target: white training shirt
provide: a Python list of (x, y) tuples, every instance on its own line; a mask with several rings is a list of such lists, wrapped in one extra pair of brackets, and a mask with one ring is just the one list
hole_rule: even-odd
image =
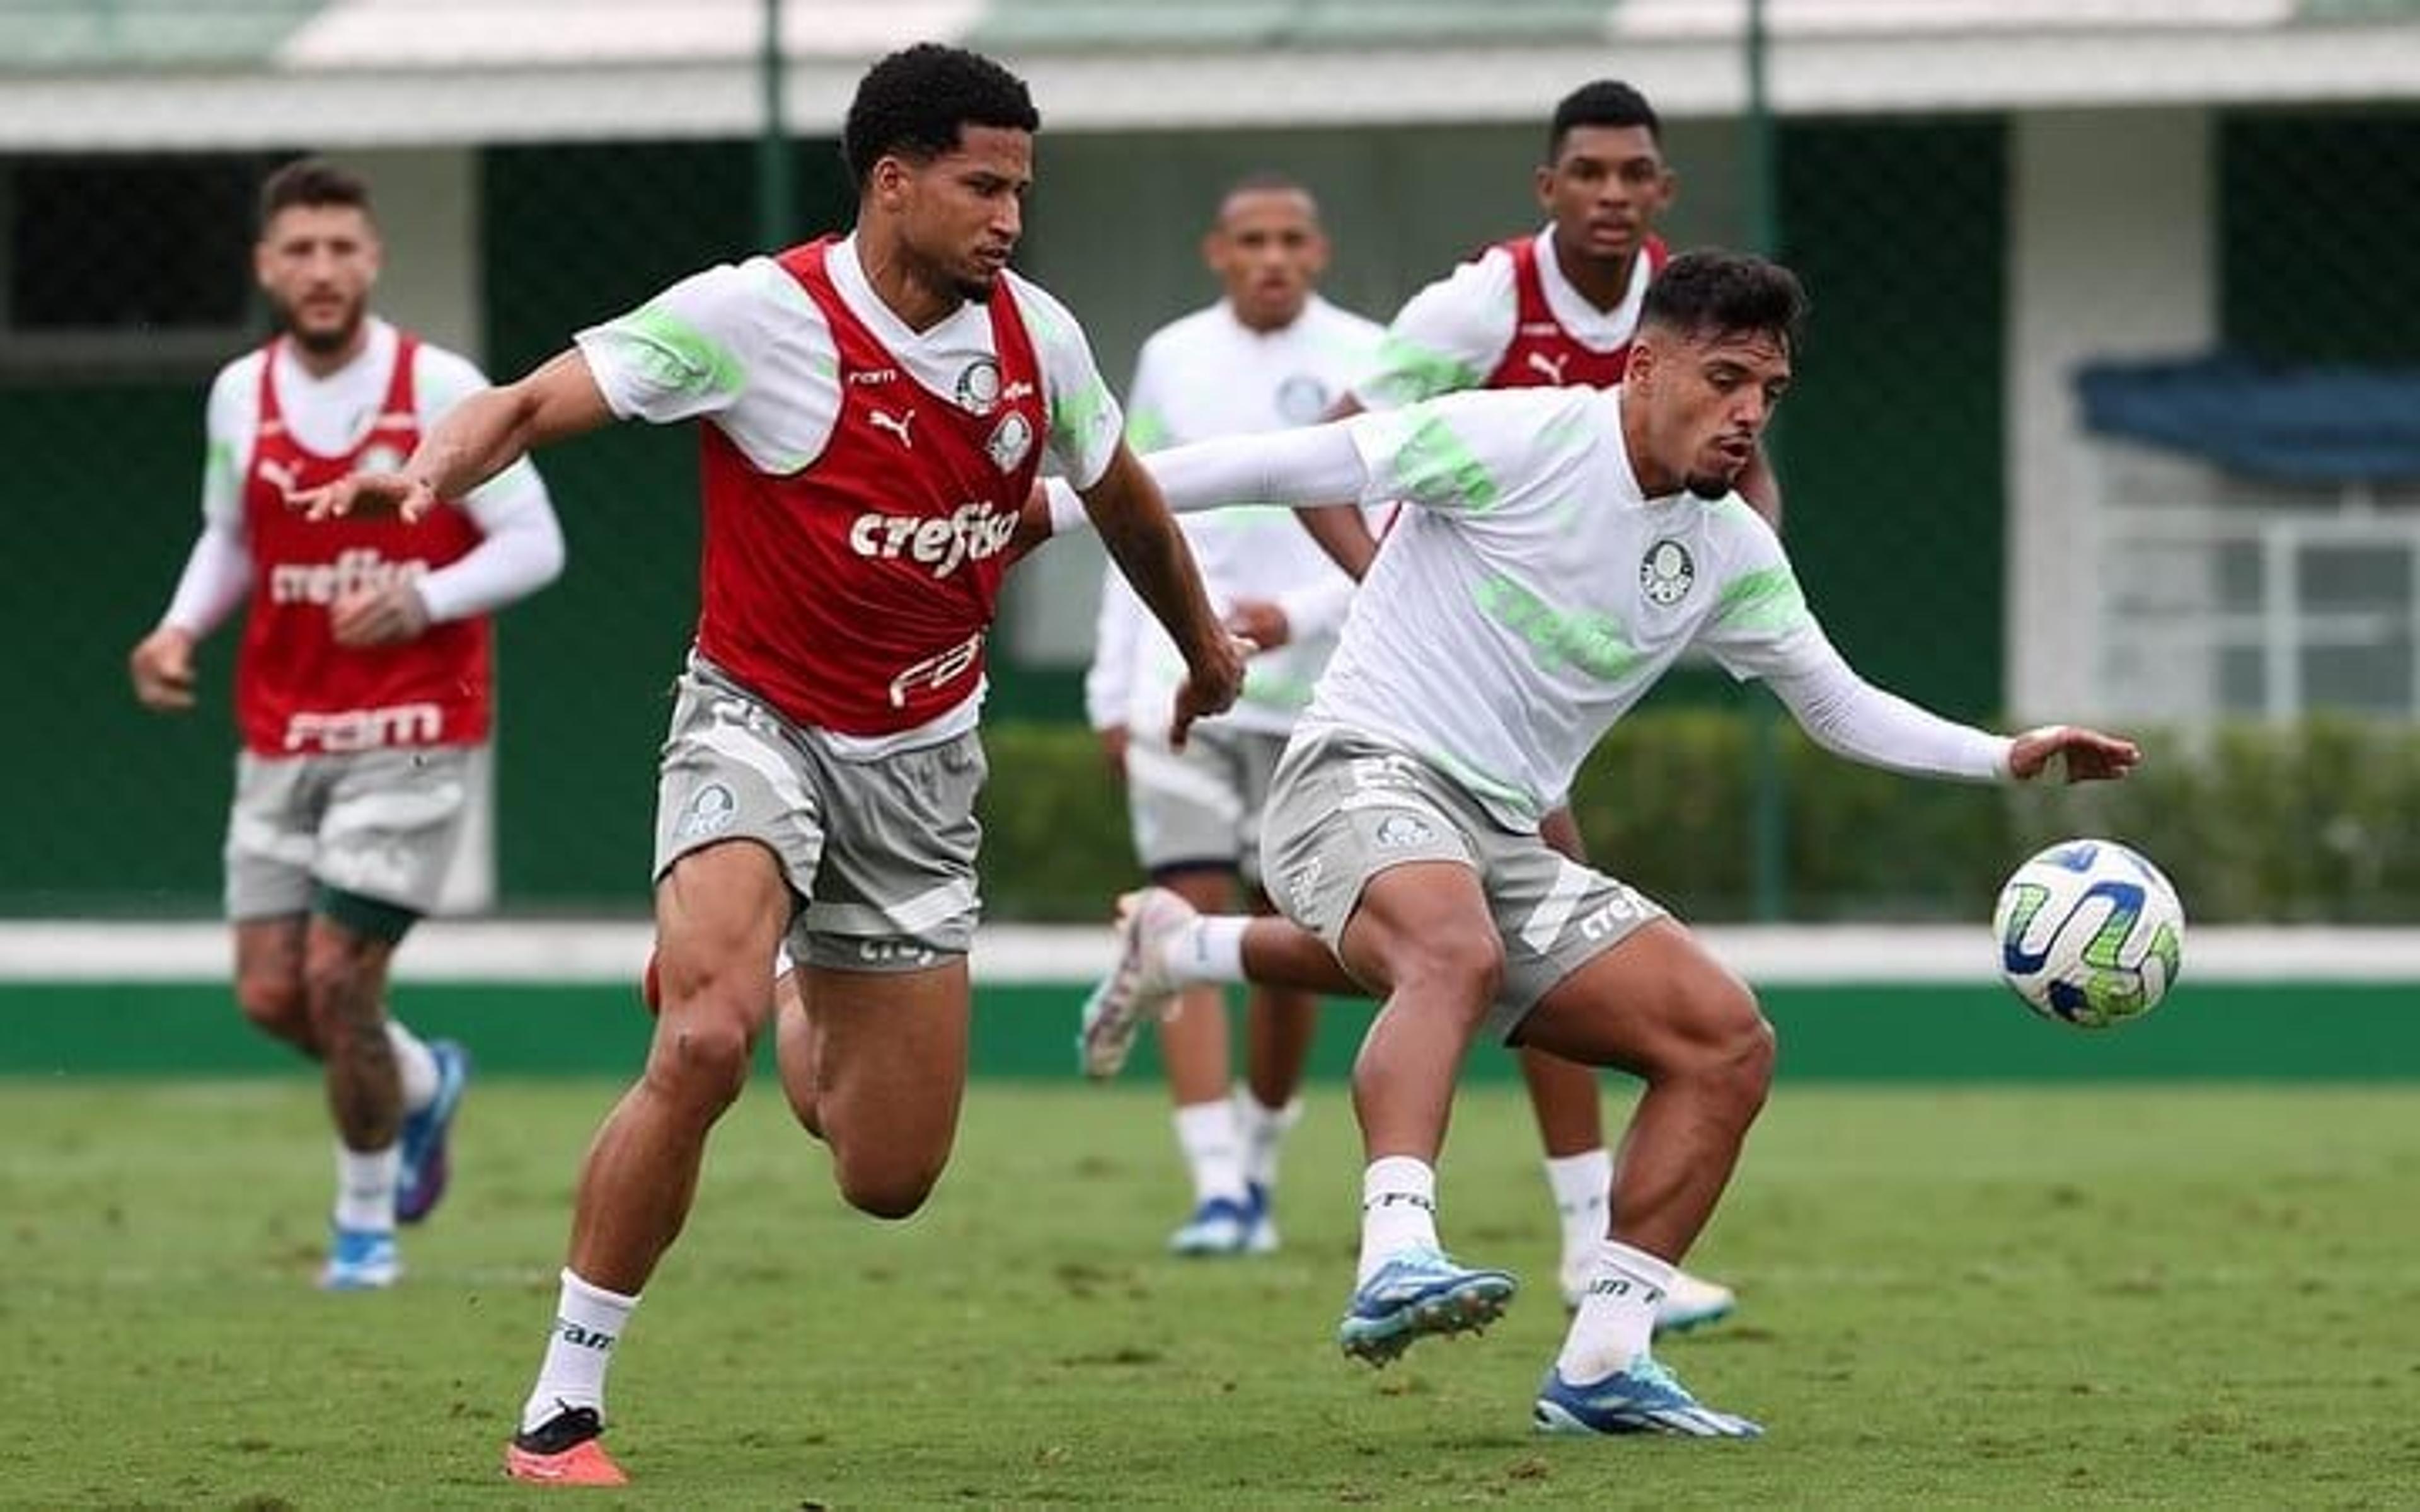
[[(1224, 301), (1166, 325), (1144, 343), (1128, 399), (1127, 440), (1140, 452), (1223, 436), (1264, 433), (1317, 424), (1371, 359), (1383, 328), (1313, 296), (1295, 321), (1273, 332), (1246, 327)], [(1269, 733), (1289, 732), (1330, 655), (1354, 587), (1287, 507), (1238, 508), (1187, 517), (1180, 521), (1214, 608), (1222, 616), (1242, 598), (1274, 600), (1287, 614), (1289, 642), (1251, 657), (1239, 701), (1213, 723)], [(1086, 679), (1086, 710), (1094, 728), (1166, 729), (1187, 670), (1177, 648), (1112, 563), (1105, 569), (1094, 661)]]
[[(210, 386), (206, 413), (207, 448), (202, 488), (203, 527), (163, 621), (200, 638), (217, 626), (242, 598), (252, 579), (243, 495), (258, 428), (262, 348), (225, 364)], [(473, 550), (413, 583), (433, 623), (445, 623), (490, 611), (550, 582), (561, 570), (564, 549), (558, 522), (537, 470), (524, 457), (469, 493), (460, 502), (486, 537)], [(362, 352), (324, 378), (304, 368), (288, 343), (278, 343), (274, 380), (285, 424), (303, 448), (327, 456), (350, 453), (374, 425), (385, 397), (400, 337), (394, 325), (371, 316)], [(417, 347), (412, 388), (423, 434), (466, 396), (489, 387), (486, 376), (467, 359), (424, 340)], [(365, 465), (394, 468), (404, 458), (365, 458)]]
[(1686, 649), (1702, 648), (1738, 677), (1762, 677), (1819, 745), (1869, 764), (1919, 775), (1986, 780), (2005, 776), (2011, 741), (1939, 717), (1866, 683), (1849, 668), (1814, 622), (1776, 536), (1735, 493), (1715, 501), (1642, 495), (1621, 435), (1621, 390), (1540, 389), (1458, 393), (1400, 410), (1276, 436), (1206, 442), (1145, 457), (1172, 507), (1187, 512), (1253, 501), (1402, 500), (1409, 504), (1357, 596), (1338, 651), (1297, 728), (1356, 731), (1419, 757), (1460, 782), (1509, 830), (1532, 832), (1600, 738)]
[[(1518, 301), (1513, 260), (1501, 247), (1492, 247), (1412, 296), (1388, 327), (1371, 365), (1355, 381), (1351, 393), (1365, 410), (1389, 409), (1444, 393), (1478, 388), (1501, 363), (1514, 340)], [(1554, 253), (1551, 225), (1535, 235), (1535, 259), (1547, 307), (1567, 333), (1591, 351), (1612, 352), (1633, 339), (1652, 273), (1647, 256), (1639, 256), (1624, 301), (1612, 310), (1601, 310), (1568, 282)]]
[[(575, 339), (615, 417), (668, 424), (700, 417), (710, 420), (757, 470), (775, 476), (795, 475), (820, 457), (839, 415), (838, 350), (827, 319), (798, 280), (769, 256), (708, 269), (679, 281), (630, 314), (580, 332)], [(1002, 271), (1043, 370), (1050, 451), (1077, 487), (1090, 487), (1116, 455), (1123, 421), (1076, 319), (1054, 298), (1013, 272)], [(953, 395), (979, 364), (998, 372), (988, 309), (971, 301), (921, 333), (904, 323), (866, 281), (853, 234), (833, 245), (826, 264), (839, 298), (920, 384), (940, 395)]]

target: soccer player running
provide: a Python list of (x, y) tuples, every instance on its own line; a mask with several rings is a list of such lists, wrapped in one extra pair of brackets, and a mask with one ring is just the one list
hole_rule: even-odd
[[(1415, 295), (1395, 316), (1373, 362), (1328, 418), (1390, 409), (1454, 391), (1620, 383), (1647, 290), (1669, 253), (1653, 229), (1677, 194), (1677, 178), (1663, 157), (1658, 115), (1632, 85), (1601, 79), (1575, 88), (1556, 106), (1534, 189), (1550, 223), (1539, 232), (1500, 242)], [(1171, 994), (1206, 981), (1286, 980), (1304, 952), (1279, 931), (1234, 917), (1197, 916), (1187, 898), (1154, 887), (1129, 901), (1120, 918), (1120, 968), (1100, 988), (1108, 1020), (1148, 1018)], [(1517, 1055), (1544, 1149), (1544, 1175), (1559, 1218), (1563, 1300), (1575, 1308), (1606, 1231), (1612, 1169), (1596, 1075), (1541, 1050), (1524, 1046)], [(1676, 1332), (1710, 1324), (1730, 1314), (1737, 1301), (1730, 1288), (1682, 1272), (1659, 1304), (1658, 1329)], [(1357, 508), (1306, 510), (1302, 518), (1339, 562), (1359, 576), (1375, 547)], [(1760, 450), (1738, 484), (1742, 495), (1777, 526), (1780, 493)], [(1541, 825), (1549, 844), (1575, 861), (1587, 860), (1583, 838), (1560, 798)]]
[[(1269, 912), (1258, 877), (1259, 827), (1270, 776), (1290, 730), (1330, 651), (1354, 585), (1285, 510), (1200, 515), (1183, 524), (1215, 606), (1258, 647), (1235, 706), (1196, 727), (1184, 749), (1171, 749), (1163, 733), (1184, 664), (1117, 573), (1105, 573), (1095, 654), (1086, 683), (1088, 711), (1112, 769), (1125, 779), (1136, 853), (1156, 888), (1136, 896), (1145, 909), (1169, 897), (1213, 916), (1236, 908), (1239, 883), (1256, 913)], [(1139, 449), (1315, 424), (1371, 361), (1383, 328), (1324, 301), (1315, 291), (1330, 252), (1312, 194), (1292, 179), (1263, 174), (1237, 182), (1222, 198), (1203, 243), (1204, 259), (1224, 288), (1223, 299), (1161, 328), (1143, 344), (1127, 406), (1127, 439)], [(1222, 988), (1205, 983), (1176, 993), (1157, 1029), (1174, 1105), (1174, 1134), (1192, 1180), (1195, 1208), (1169, 1242), (1182, 1256), (1224, 1256), (1272, 1251), (1278, 1242), (1272, 1210), (1280, 1142), (1301, 1108), (1296, 1094), (1315, 1025), (1316, 995), (1287, 986), (1254, 986), (1247, 1012), (1245, 1081), (1230, 1093), (1229, 1027)], [(1088, 1074), (1113, 1075), (1130, 1048), (1137, 1017), (1107, 1014), (1099, 993), (1088, 1002), (1079, 1043)]]
[(1863, 682), (1812, 619), (1778, 538), (1734, 490), (1791, 377), (1805, 300), (1792, 273), (1752, 255), (1696, 251), (1673, 259), (1648, 289), (1621, 387), (1460, 393), (1298, 432), (1182, 447), (1146, 459), (1175, 508), (1351, 500), (1406, 501), (1276, 774), (1264, 836), (1264, 869), (1278, 906), (1385, 1001), (1358, 1055), (1352, 1086), (1367, 1157), (1357, 1281), (1338, 1335), (1348, 1354), (1384, 1364), (1420, 1337), (1479, 1328), (1497, 1317), (1515, 1289), (1509, 1273), (1458, 1264), (1439, 1243), (1435, 1171), (1461, 1058), (1477, 1032), (1645, 1079), (1613, 1177), (1612, 1219), (1562, 1347), (1535, 1397), (1534, 1422), (1547, 1432), (1755, 1436), (1755, 1423), (1702, 1406), (1650, 1352), (1654, 1309), (1720, 1196), (1769, 1088), (1775, 1042), (1749, 990), (1650, 899), (1547, 846), (1539, 826), (1591, 748), (1685, 650), (1702, 649), (1737, 676), (1763, 678), (1816, 742), (1868, 764), (1977, 781), (2033, 778), (2061, 760), (2069, 779), (2123, 776), (2140, 757), (2130, 741), (2062, 725), (2005, 738), (1941, 719)]
[(976, 730), (988, 630), (1014, 532), (1046, 446), (1056, 455), (1117, 561), (1180, 647), (1190, 676), (1172, 702), (1176, 729), (1230, 704), (1242, 679), (1242, 656), (1211, 610), (1174, 523), (1120, 437), (1121, 419), (1077, 323), (1056, 301), (1010, 271), (1039, 120), (1023, 82), (975, 53), (926, 43), (884, 57), (861, 80), (843, 128), (843, 148), (861, 193), (855, 232), (694, 274), (623, 317), (591, 329), (532, 375), (461, 408), (396, 473), (356, 478), (306, 501), (314, 516), (396, 510), (412, 517), (541, 445), (622, 420), (704, 421), (702, 617), (662, 752), (655, 855), (659, 1012), (646, 1068), (599, 1128), (582, 1171), (554, 1323), (504, 1464), (516, 1479), (599, 1486), (626, 1480), (601, 1443), (607, 1366), (642, 1290), (688, 1216), (709, 1130), (740, 1091), (772, 1006), (775, 953), (783, 941), (803, 966), (804, 1011), (777, 1037), (783, 1086), (801, 1124), (830, 1144), (840, 1193), (862, 1211), (895, 1219), (918, 1211), (947, 1164), (965, 1087), (969, 1028), (967, 952), (977, 918), (974, 800), (986, 770)]
[(448, 1135), (471, 1067), (459, 1044), (423, 1041), (387, 1010), (389, 963), (415, 921), (434, 907), (465, 824), (473, 756), (489, 739), (493, 691), (489, 614), (551, 582), (561, 571), (564, 543), (537, 473), (524, 463), (473, 488), (453, 488), (419, 518), (308, 526), (287, 508), (290, 497), (352, 471), (394, 468), (436, 420), (488, 382), (473, 363), (369, 314), (382, 253), (367, 184), (347, 170), (309, 158), (287, 164), (264, 182), (254, 270), (281, 330), (265, 347), (224, 366), (209, 393), (201, 529), (163, 620), (130, 656), (134, 694), (147, 708), (172, 713), (194, 706), (194, 646), (245, 603), (234, 692), (241, 741), (225, 851), (225, 905), (234, 926), (237, 1001), (255, 1026), (320, 1062), (338, 1144), (333, 1241), (319, 1281), (328, 1289), (383, 1288), (398, 1279), (396, 1225), (427, 1218), (448, 1183)]

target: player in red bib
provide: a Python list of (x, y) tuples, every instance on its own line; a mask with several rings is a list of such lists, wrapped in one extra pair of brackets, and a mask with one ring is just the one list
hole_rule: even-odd
[(1174, 639), (1191, 673), (1175, 707), (1176, 729), (1229, 706), (1243, 677), (1239, 650), (1220, 627), (1156, 488), (1120, 440), (1123, 421), (1074, 318), (1051, 297), (1010, 271), (1038, 119), (1022, 81), (976, 54), (926, 43), (883, 58), (862, 80), (843, 132), (861, 191), (855, 232), (684, 279), (633, 313), (581, 333), (574, 348), (441, 425), (396, 474), (351, 480), (304, 501), (313, 517), (400, 511), (410, 517), (537, 446), (622, 419), (703, 420), (703, 611), (661, 761), (655, 869), (659, 1011), (647, 1068), (598, 1131), (583, 1170), (554, 1327), (505, 1462), (517, 1479), (619, 1485), (601, 1443), (606, 1364), (640, 1291), (686, 1218), (708, 1131), (745, 1083), (752, 1046), (772, 1015), (775, 950), (784, 945), (802, 967), (804, 1011), (781, 1020), (782, 1081), (799, 1120), (830, 1145), (842, 1195), (866, 1212), (902, 1218), (921, 1207), (948, 1159), (964, 1088), (970, 1010), (965, 957), (977, 916), (973, 802), (985, 770), (976, 730), (993, 604), (1045, 447), (1053, 454), (1135, 588)]
[(562, 566), (562, 539), (542, 485), (526, 465), (409, 522), (363, 518), (331, 529), (307, 524), (287, 506), (291, 496), (365, 469), (390, 469), (417, 445), (425, 426), (487, 381), (473, 364), (370, 316), (366, 304), (380, 261), (366, 185), (342, 169), (309, 160), (285, 167), (266, 183), (256, 270), (283, 330), (262, 348), (225, 366), (210, 391), (203, 528), (163, 621), (132, 654), (136, 696), (157, 710), (192, 706), (194, 645), (249, 596), (235, 678), (241, 747), (226, 846), (226, 909), (235, 925), (238, 1000), (259, 1027), (322, 1061), (340, 1141), (334, 1242), (321, 1284), (337, 1290), (385, 1287), (399, 1273), (394, 1227), (427, 1216), (446, 1184), (448, 1128), (467, 1078), (468, 1056), (451, 1041), (424, 1042), (385, 1011), (388, 960), (415, 919), (434, 907), (464, 825), (475, 753), (489, 739), (492, 693), (488, 613), (550, 582)]

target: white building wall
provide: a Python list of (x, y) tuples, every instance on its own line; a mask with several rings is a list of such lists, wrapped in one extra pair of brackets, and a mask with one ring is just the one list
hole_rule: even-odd
[(2195, 109), (2034, 114), (2012, 117), (2009, 364), (2007, 682), (2011, 714), (2020, 718), (2090, 715), (2096, 660), (2089, 495), (2092, 477), (2071, 379), (2077, 365), (2089, 360), (2200, 352), (2213, 342), (2218, 316), (2211, 120), (2209, 111)]

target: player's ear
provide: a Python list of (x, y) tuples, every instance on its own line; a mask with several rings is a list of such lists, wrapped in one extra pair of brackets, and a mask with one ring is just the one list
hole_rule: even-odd
[(1553, 208), (1553, 193), (1557, 172), (1552, 162), (1541, 163), (1533, 172), (1533, 188), (1538, 203), (1542, 208), (1551, 212)]
[(1215, 224), (1202, 236), (1201, 254), (1205, 267), (1216, 275), (1224, 276), (1225, 238), (1221, 227)]

